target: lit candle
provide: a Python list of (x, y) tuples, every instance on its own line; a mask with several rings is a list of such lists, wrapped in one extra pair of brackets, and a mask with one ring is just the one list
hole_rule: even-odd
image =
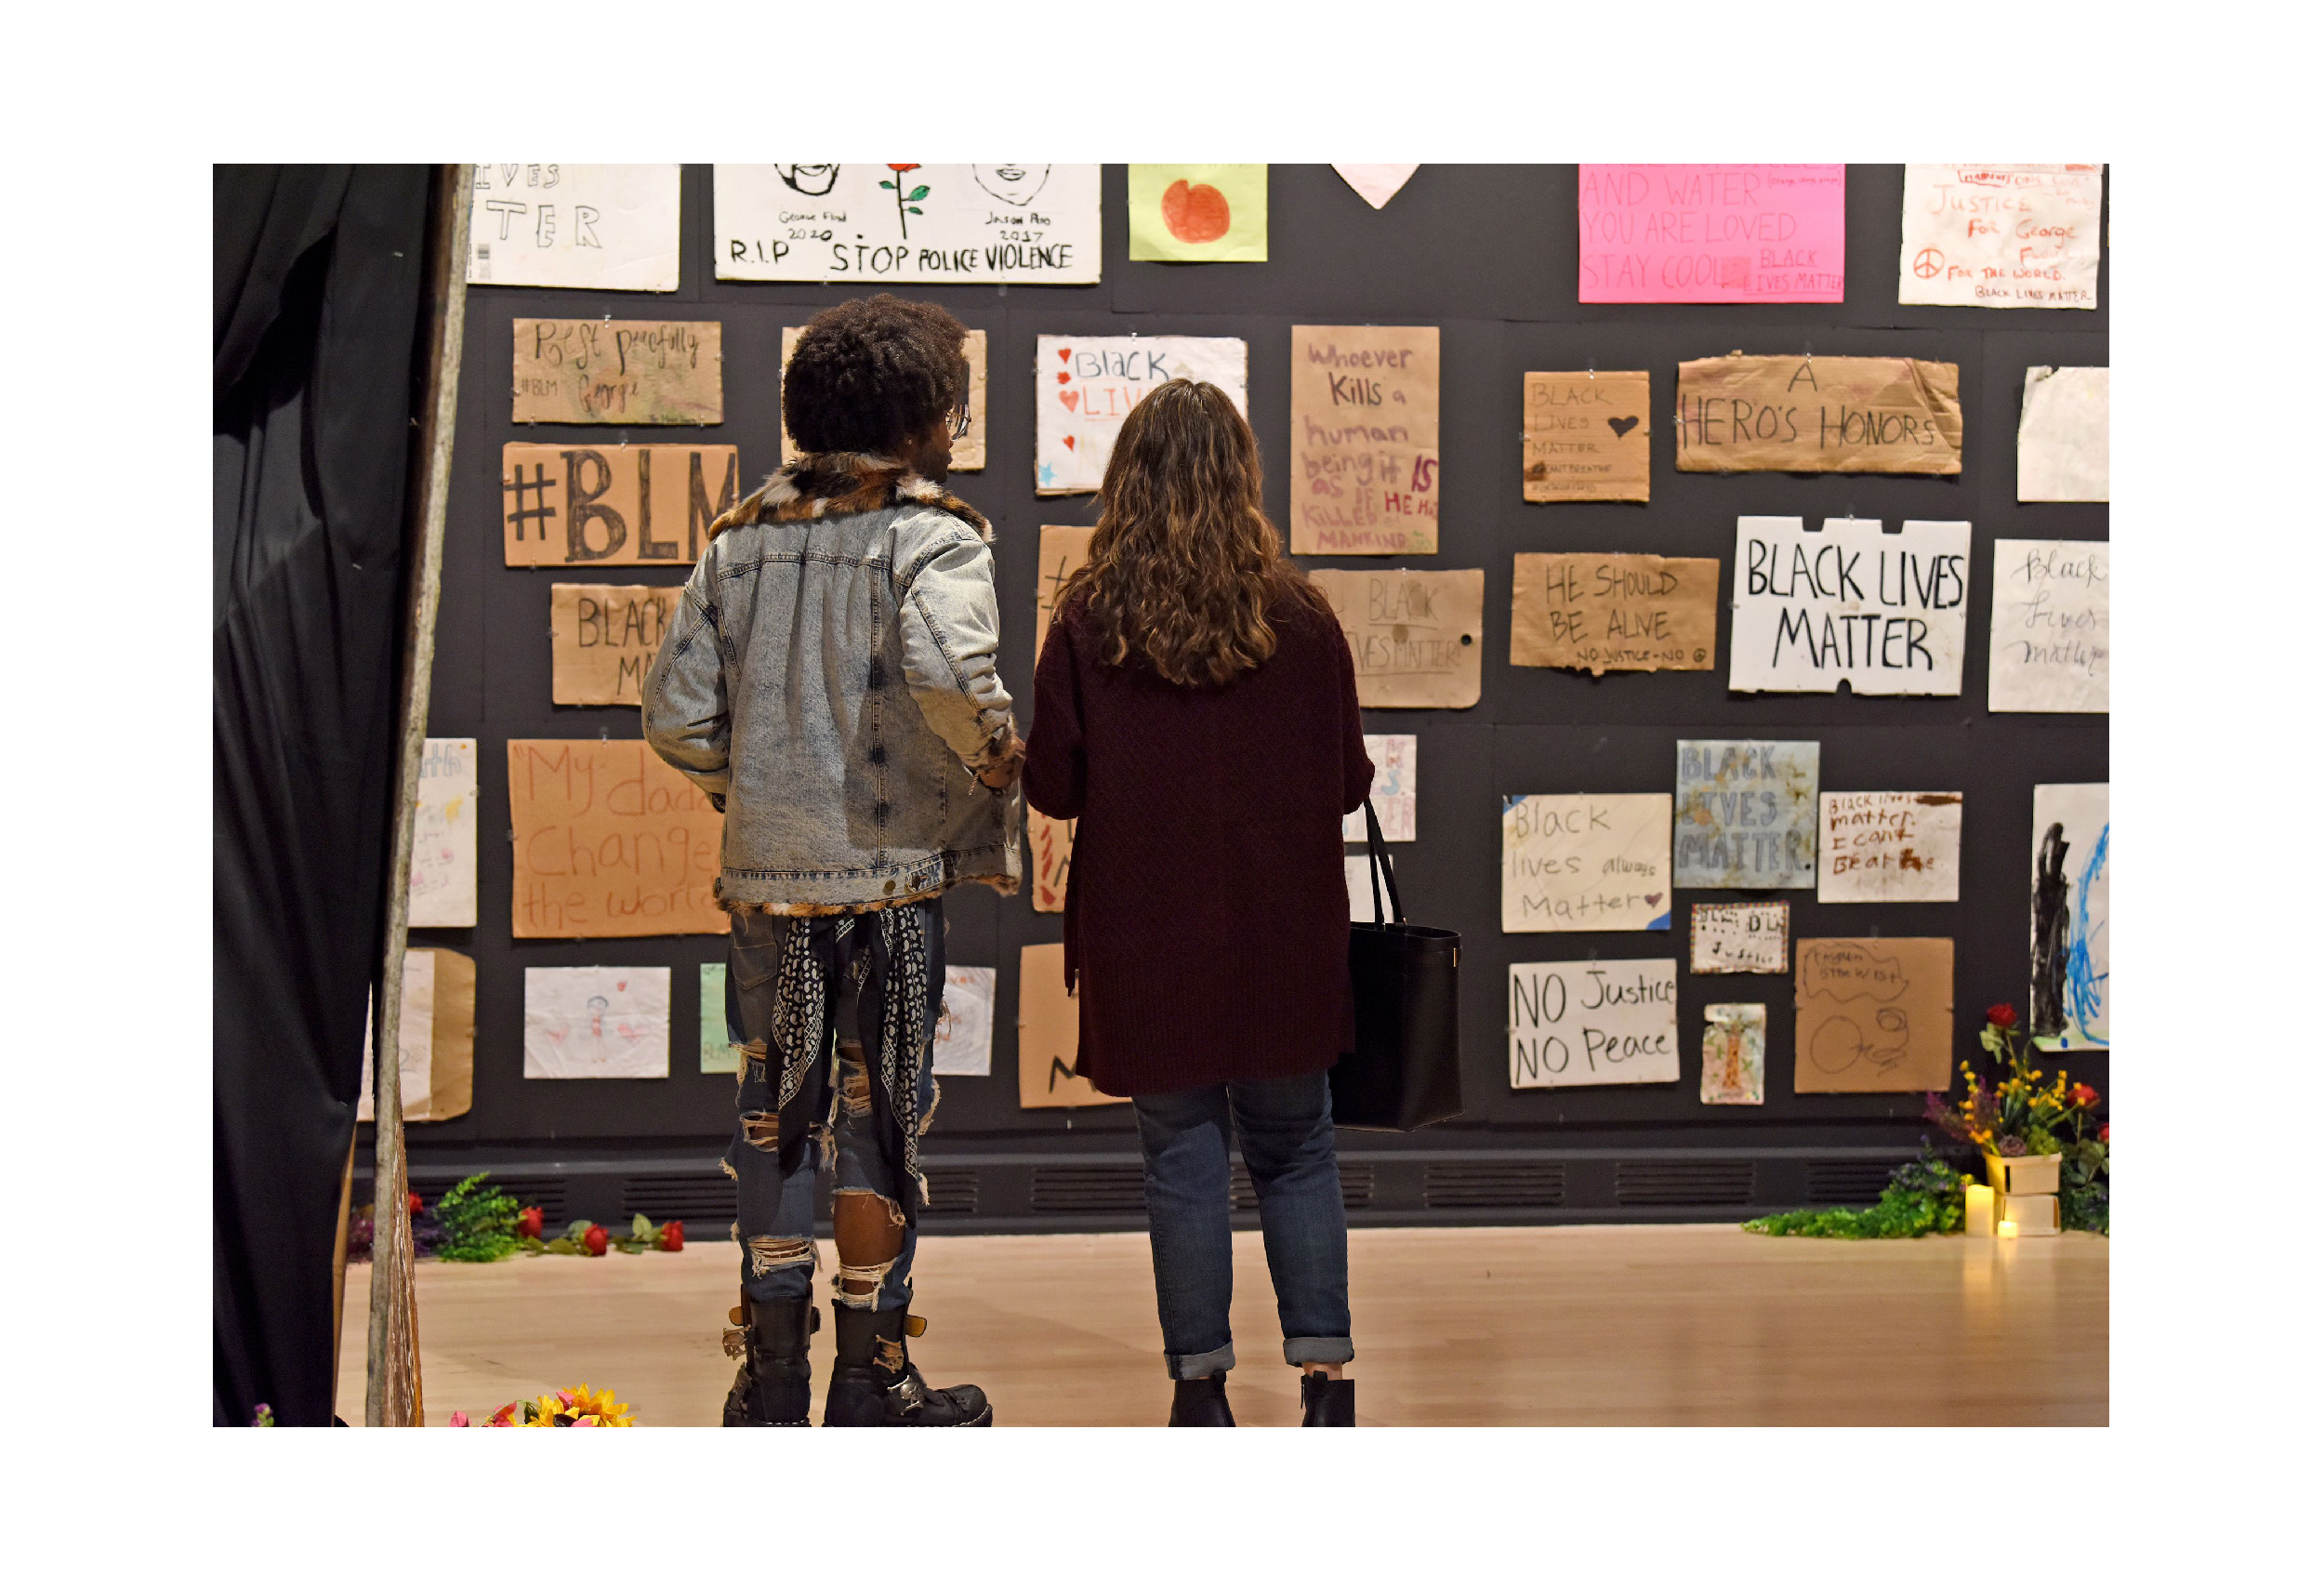
[(2020, 1231), (2017, 1221), (2005, 1219), (1999, 1222), (1995, 1233), (2001, 1238), (2016, 1238)]
[(1965, 1188), (1964, 1229), (1966, 1234), (1978, 1237), (1991, 1237), (1994, 1233), (1994, 1190), (1988, 1185), (1974, 1184)]

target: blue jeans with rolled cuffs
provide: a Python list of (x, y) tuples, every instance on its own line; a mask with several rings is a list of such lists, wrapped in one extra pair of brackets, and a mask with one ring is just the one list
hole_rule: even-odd
[(1232, 1130), (1257, 1195), (1268, 1266), (1274, 1289), (1287, 1363), (1344, 1363), (1352, 1358), (1345, 1216), (1338, 1171), (1327, 1075), (1321, 1073), (1287, 1079), (1231, 1082), (1173, 1093), (1134, 1097), (1143, 1158), (1145, 1197), (1167, 1370), (1172, 1379), (1199, 1379), (1235, 1365), (1229, 1316), (1233, 1287), (1228, 1141)]

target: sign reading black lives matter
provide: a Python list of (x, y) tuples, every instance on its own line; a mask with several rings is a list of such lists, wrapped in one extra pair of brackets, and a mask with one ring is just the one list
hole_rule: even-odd
[(964, 282), (1089, 284), (1100, 281), (1100, 165), (1015, 163), (977, 165), (781, 163), (713, 166), (714, 254), (719, 280), (911, 283)]
[(1736, 692), (1835, 692), (1843, 680), (1856, 695), (1961, 695), (1971, 530), (1969, 522), (1906, 521), (1898, 533), (1884, 533), (1878, 520), (1828, 519), (1813, 532), (1800, 517), (1738, 517), (1728, 687)]

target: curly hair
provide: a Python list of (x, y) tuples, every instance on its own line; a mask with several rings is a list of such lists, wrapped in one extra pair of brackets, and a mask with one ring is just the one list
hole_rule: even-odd
[(966, 329), (949, 312), (931, 303), (904, 300), (884, 293), (842, 303), (815, 314), (799, 336), (782, 377), (783, 420), (798, 446), (810, 453), (841, 452), (888, 454), (966, 404), (970, 376), (963, 352)]
[(1098, 636), (1103, 663), (1126, 666), (1134, 652), (1164, 680), (1186, 687), (1222, 684), (1273, 656), (1278, 641), (1266, 615), (1271, 603), (1287, 593), (1327, 618), (1330, 609), (1301, 570), (1284, 555), (1282, 537), (1261, 507), (1261, 466), (1255, 435), (1224, 391), (1208, 383), (1175, 378), (1155, 389), (1126, 417), (1107, 463), (1088, 562), (1066, 581), (1056, 599), (1059, 608), (1086, 590), (1088, 619)]

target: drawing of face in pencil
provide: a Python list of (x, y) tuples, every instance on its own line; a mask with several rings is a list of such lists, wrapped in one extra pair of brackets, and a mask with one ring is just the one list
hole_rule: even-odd
[(1050, 170), (1049, 165), (1002, 164), (971, 165), (974, 179), (983, 190), (1003, 203), (1014, 206), (1027, 205), (1041, 190)]
[(831, 192), (841, 168), (838, 164), (776, 164), (775, 168), (782, 180), (793, 190), (806, 196), (823, 196)]

